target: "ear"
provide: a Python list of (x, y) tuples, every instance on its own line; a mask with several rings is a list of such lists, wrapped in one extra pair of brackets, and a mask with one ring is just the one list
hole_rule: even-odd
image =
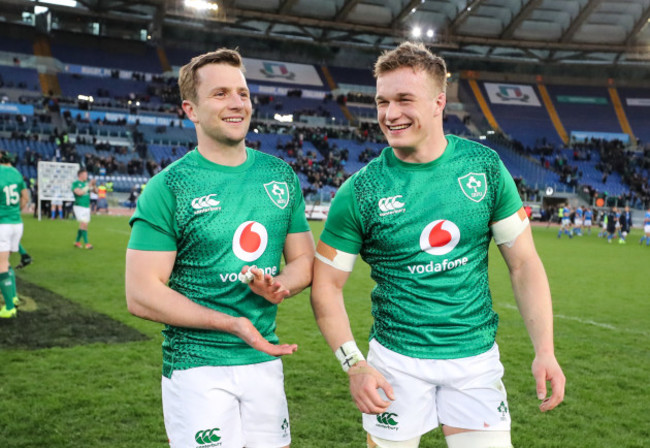
[(436, 103), (435, 109), (434, 116), (442, 115), (443, 112), (446, 105), (446, 93), (442, 92), (440, 92), (435, 99), (435, 103)]
[(186, 115), (187, 115), (188, 119), (194, 123), (198, 123), (198, 118), (195, 112), (195, 107), (194, 103), (188, 100), (184, 100), (182, 103), (182, 108)]

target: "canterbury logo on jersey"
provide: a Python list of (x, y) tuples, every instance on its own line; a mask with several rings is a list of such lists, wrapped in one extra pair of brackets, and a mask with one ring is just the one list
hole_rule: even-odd
[(195, 214), (203, 213), (209, 211), (221, 210), (221, 208), (219, 205), (221, 202), (213, 198), (217, 196), (217, 194), (210, 194), (205, 196), (194, 198), (191, 202), (191, 207), (195, 210)]
[(380, 216), (383, 216), (395, 213), (404, 212), (403, 208), (406, 204), (398, 200), (404, 197), (401, 195), (391, 197), (381, 198), (378, 203), (378, 206), (381, 212)]

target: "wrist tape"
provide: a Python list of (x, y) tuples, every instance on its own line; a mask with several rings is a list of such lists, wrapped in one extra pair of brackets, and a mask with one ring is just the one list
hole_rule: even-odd
[(345, 373), (355, 364), (361, 361), (365, 361), (365, 358), (353, 340), (345, 342), (334, 352), (341, 365)]

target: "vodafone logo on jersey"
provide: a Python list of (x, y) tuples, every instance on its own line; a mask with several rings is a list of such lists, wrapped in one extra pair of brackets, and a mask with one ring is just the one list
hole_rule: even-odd
[(246, 262), (251, 262), (259, 258), (264, 252), (268, 243), (268, 234), (266, 228), (260, 223), (253, 221), (246, 221), (239, 226), (234, 234), (232, 247), (235, 254), (238, 258)]
[(426, 225), (420, 236), (420, 246), (423, 251), (434, 256), (444, 255), (452, 251), (456, 246), (460, 239), (460, 230), (453, 222), (446, 220), (436, 220)]

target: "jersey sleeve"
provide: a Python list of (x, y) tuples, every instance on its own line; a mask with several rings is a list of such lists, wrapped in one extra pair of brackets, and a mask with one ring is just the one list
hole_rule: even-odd
[(305, 210), (305, 204), (299, 179), (294, 173), (294, 188), (296, 199), (294, 202), (291, 220), (289, 227), (288, 233), (298, 233), (305, 232), (310, 230), (306, 217)]
[(362, 240), (363, 228), (353, 192), (353, 182), (354, 176), (345, 182), (338, 191), (330, 207), (325, 227), (320, 237), (321, 241), (338, 250), (352, 254), (358, 254), (362, 245)]
[(163, 232), (144, 220), (138, 219), (132, 223), (132, 230), (128, 246), (129, 249), (143, 250), (148, 251), (177, 251), (176, 238), (167, 233)]
[(497, 186), (497, 194), (495, 206), (492, 215), (492, 222), (495, 222), (511, 216), (517, 212), (523, 205), (513, 178), (500, 159), (499, 162), (499, 178)]
[[(139, 250), (147, 250), (170, 251), (177, 250), (177, 227), (175, 217), (176, 201), (174, 196), (164, 181), (164, 175), (161, 173), (153, 177), (142, 194), (138, 199), (136, 210), (129, 223), (133, 229), (127, 248)], [(147, 226), (134, 225), (139, 221), (145, 222)]]

